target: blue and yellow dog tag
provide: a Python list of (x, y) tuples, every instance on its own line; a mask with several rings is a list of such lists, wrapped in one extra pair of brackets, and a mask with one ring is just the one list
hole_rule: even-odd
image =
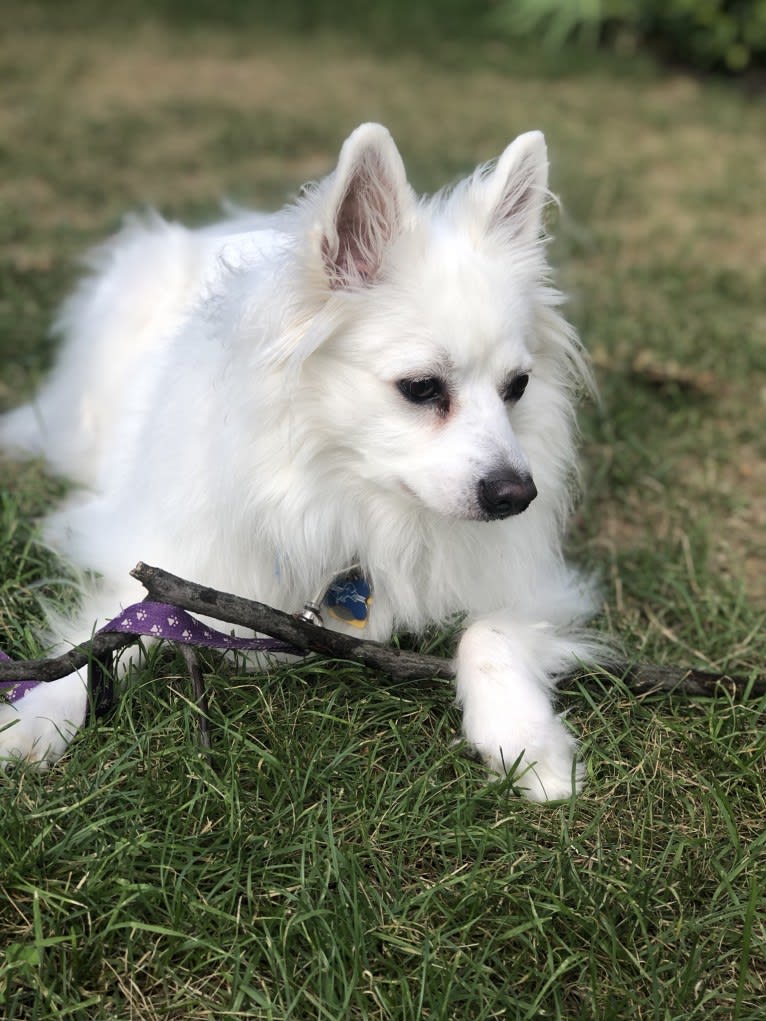
[(356, 572), (336, 578), (327, 589), (323, 603), (331, 615), (361, 630), (367, 626), (372, 600), (372, 590), (370, 584), (362, 575)]

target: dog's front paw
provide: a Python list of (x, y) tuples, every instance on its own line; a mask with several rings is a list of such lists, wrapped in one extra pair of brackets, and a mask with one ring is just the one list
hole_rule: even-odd
[[(582, 787), (584, 769), (576, 760), (576, 741), (553, 711), (552, 685), (540, 663), (545, 651), (531, 648), (531, 642), (512, 637), (492, 623), (478, 622), (466, 631), (458, 651), (456, 695), (463, 710), (463, 735), (495, 774), (512, 774), (514, 782), (526, 797), (535, 801), (551, 801), (570, 797)], [(546, 637), (544, 631), (534, 631), (532, 638)]]
[(465, 735), (491, 771), (501, 776), (511, 773), (514, 784), (527, 799), (537, 802), (555, 801), (570, 798), (582, 789), (585, 770), (584, 765), (576, 759), (576, 742), (558, 718), (553, 718), (544, 727), (545, 735), (540, 734), (524, 748), (518, 749), (518, 735), (505, 739), (495, 736), (488, 738), (486, 734), (472, 740), (468, 734)]
[(43, 769), (56, 762), (65, 752), (77, 728), (58, 725), (49, 718), (18, 713), (14, 710), (6, 711), (4, 707), (0, 714), (0, 768), (7, 768), (16, 763), (33, 764)]
[(0, 704), (0, 770), (18, 762), (34, 764), (43, 769), (61, 758), (84, 719), (87, 697), (83, 682), (76, 673), (52, 682), (39, 684), (14, 704)]

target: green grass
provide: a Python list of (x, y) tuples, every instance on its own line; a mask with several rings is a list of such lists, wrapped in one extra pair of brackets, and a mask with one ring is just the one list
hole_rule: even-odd
[[(214, 750), (202, 754), (181, 662), (163, 651), (137, 676), (111, 719), (87, 728), (64, 761), (45, 775), (18, 769), (0, 780), (0, 1014), (9, 1019), (446, 1019), (523, 1018), (758, 1021), (766, 994), (764, 700), (636, 698), (620, 684), (587, 677), (569, 684), (561, 700), (588, 758), (588, 786), (577, 802), (541, 807), (520, 800), (509, 781), (492, 783), (458, 743), (459, 721), (449, 685), (400, 686), (344, 664), (304, 663), (257, 677), (209, 663)], [(150, 201), (169, 214), (199, 221), (214, 215), (220, 194), (271, 205), (331, 166), (341, 139), (361, 120), (378, 117), (392, 128), (418, 189), (435, 188), (499, 152), (515, 133), (538, 125), (548, 134), (556, 188), (564, 199), (554, 250), (575, 318), (594, 355), (603, 401), (583, 414), (587, 491), (572, 537), (573, 555), (602, 572), (606, 605), (599, 623), (637, 657), (752, 673), (764, 671), (766, 424), (763, 105), (730, 88), (611, 58), (562, 64), (492, 44), (433, 44), (424, 60), (412, 40), (384, 54), (328, 30), (295, 39), (245, 22), (144, 21), (68, 26), (63, 14), (34, 16), (31, 6), (0, 37), (0, 404), (8, 406), (30, 393), (53, 355), (46, 324), (77, 273), (76, 256), (117, 224), (123, 211)], [(36, 465), (0, 465), (0, 645), (15, 657), (35, 654), (40, 598), (71, 599), (66, 571), (34, 541), (34, 519), (64, 491)]]

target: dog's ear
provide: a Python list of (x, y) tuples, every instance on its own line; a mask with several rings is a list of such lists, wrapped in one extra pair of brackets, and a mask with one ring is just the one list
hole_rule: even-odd
[(363, 124), (352, 133), (342, 147), (337, 168), (332, 178), (321, 225), (320, 251), (331, 289), (344, 289), (372, 283), (379, 273), (387, 247), (400, 231), (414, 200), (401, 157), (389, 132), (379, 124)]
[(538, 238), (542, 230), (543, 211), (548, 197), (548, 164), (546, 144), (543, 134), (537, 130), (520, 135), (507, 147), (498, 160), (493, 171), (484, 182), (487, 206), (489, 210), (488, 231), (506, 238), (532, 242)]

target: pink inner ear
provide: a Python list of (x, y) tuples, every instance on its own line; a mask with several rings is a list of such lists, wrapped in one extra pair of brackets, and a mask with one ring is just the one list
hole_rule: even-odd
[(511, 178), (507, 181), (503, 194), (492, 215), (491, 225), (515, 236), (525, 232), (539, 232), (542, 225), (542, 210), (544, 203), (544, 188), (540, 185), (535, 165), (526, 160), (513, 173)]
[(514, 187), (505, 193), (495, 215), (495, 219), (507, 221), (524, 214), (526, 208), (532, 198), (533, 178), (532, 174), (527, 172), (523, 180), (515, 182)]
[(388, 178), (385, 168), (375, 156), (367, 155), (350, 180), (335, 216), (337, 247), (333, 246), (328, 238), (323, 239), (321, 250), (329, 275), (329, 284), (332, 289), (341, 289), (360, 284), (370, 283), (379, 272), (385, 250), (395, 234), (399, 224), (400, 214), (394, 186)]

